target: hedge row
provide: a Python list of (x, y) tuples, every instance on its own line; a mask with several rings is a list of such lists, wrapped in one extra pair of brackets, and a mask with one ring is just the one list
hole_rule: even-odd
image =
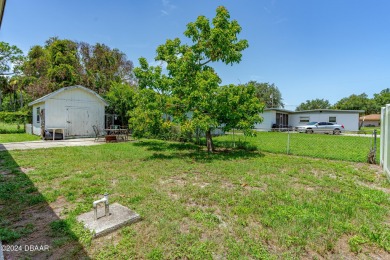
[(0, 122), (11, 124), (23, 124), (27, 122), (29, 117), (28, 113), (24, 112), (0, 112)]

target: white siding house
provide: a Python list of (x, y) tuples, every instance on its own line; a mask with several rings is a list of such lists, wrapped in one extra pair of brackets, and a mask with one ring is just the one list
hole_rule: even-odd
[(278, 126), (285, 127), (295, 127), (300, 125), (304, 125), (309, 122), (331, 122), (339, 124), (344, 126), (345, 130), (352, 131), (359, 131), (359, 113), (363, 113), (363, 110), (344, 110), (322, 109), (311, 110), (301, 111), (292, 111), (281, 109), (276, 109), (272, 108), (270, 109), (265, 109), (263, 114), (261, 115), (263, 118), (263, 123), (254, 125), (256, 129), (270, 129), (274, 124)]
[(41, 135), (41, 127), (45, 129), (56, 128), (61, 128), (65, 130), (65, 137), (71, 137), (94, 136), (93, 125), (95, 125), (102, 130), (104, 128), (105, 108), (108, 104), (103, 98), (93, 91), (82, 86), (77, 85), (63, 88), (49, 94), (34, 101), (28, 104), (33, 109), (32, 130), (33, 134), (37, 135)]

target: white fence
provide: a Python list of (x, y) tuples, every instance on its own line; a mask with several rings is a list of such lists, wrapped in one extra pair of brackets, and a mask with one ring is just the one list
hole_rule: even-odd
[(390, 139), (390, 104), (385, 105), (387, 106), (381, 109), (381, 125), (380, 152), (380, 163), (383, 168), (384, 172), (390, 180), (390, 147), (389, 143)]

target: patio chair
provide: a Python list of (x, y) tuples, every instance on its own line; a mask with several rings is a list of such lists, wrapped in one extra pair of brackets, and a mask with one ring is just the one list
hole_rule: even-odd
[(95, 140), (93, 141), (98, 141), (100, 137), (105, 137), (105, 135), (106, 135), (104, 131), (99, 130), (99, 128), (95, 125), (92, 126), (95, 134)]

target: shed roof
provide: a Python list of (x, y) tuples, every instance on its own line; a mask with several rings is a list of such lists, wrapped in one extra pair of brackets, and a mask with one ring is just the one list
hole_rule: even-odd
[(64, 91), (67, 91), (73, 89), (80, 89), (90, 93), (91, 94), (95, 96), (102, 101), (105, 105), (106, 106), (108, 106), (108, 104), (102, 97), (92, 90), (80, 85), (74, 85), (76, 86), (71, 86), (62, 88), (55, 91), (46, 95), (31, 102), (27, 105), (31, 106), (38, 103), (44, 102), (49, 99), (52, 98), (60, 93)]
[(365, 121), (380, 121), (381, 117), (381, 115), (379, 114), (372, 114), (368, 115), (362, 116), (358, 119)]

